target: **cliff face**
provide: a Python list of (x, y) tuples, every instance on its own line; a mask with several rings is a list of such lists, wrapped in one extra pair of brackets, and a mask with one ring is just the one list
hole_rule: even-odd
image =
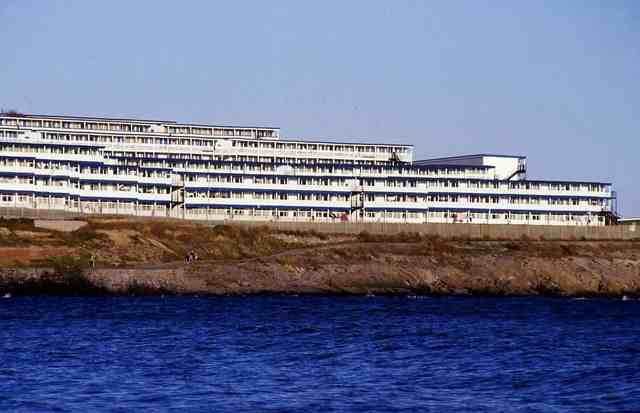
[[(534, 241), (448, 240), (411, 234), (388, 236), (373, 236), (365, 233), (354, 236), (317, 234), (308, 232), (278, 232), (264, 228), (244, 229), (226, 226), (211, 228), (181, 223), (146, 223), (122, 220), (110, 221), (91, 221), (86, 226), (67, 234), (29, 228), (27, 221), (0, 229), (0, 262), (0, 291), (21, 294), (236, 294), (276, 293), (295, 294), (439, 294), (613, 296), (640, 296), (640, 242), (624, 241)], [(189, 265), (181, 258), (192, 249), (202, 258)], [(97, 268), (89, 268), (87, 258), (91, 254), (96, 258)]]
[(359, 243), (337, 247), (317, 248), (281, 254), (271, 257), (223, 263), (206, 262), (169, 268), (116, 270), (108, 269), (98, 270), (91, 274), (91, 281), (112, 291), (126, 292), (129, 285), (182, 293), (247, 294), (262, 293), (405, 294), (560, 295), (583, 296), (615, 296), (640, 294), (640, 258), (636, 249), (597, 255), (591, 254), (591, 250), (608, 249), (611, 245), (592, 244), (588, 246), (562, 245), (575, 250), (567, 255), (556, 256), (539, 253), (548, 246), (522, 243), (522, 251), (513, 251), (514, 244), (471, 245), (447, 244), (449, 251), (434, 253), (429, 246), (409, 243)]

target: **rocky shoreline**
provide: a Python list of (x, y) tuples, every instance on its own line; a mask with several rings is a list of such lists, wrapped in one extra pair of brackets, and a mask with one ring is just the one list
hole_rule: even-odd
[[(204, 226), (184, 221), (142, 221), (129, 218), (88, 218), (82, 221), (37, 222), (27, 219), (0, 219), (0, 295), (107, 295), (154, 294), (243, 295), (255, 294), (410, 295), (490, 295), (495, 296), (534, 295), (557, 296), (640, 296), (640, 240), (606, 241), (531, 239), (525, 236), (518, 240), (447, 238), (418, 233), (380, 234), (333, 234), (231, 225)], [(188, 265), (184, 259), (193, 250), (201, 259)]]
[(422, 240), (414, 242), (349, 242), (296, 249), (266, 256), (232, 260), (205, 260), (190, 264), (181, 262), (155, 263), (128, 267), (68, 269), (38, 267), (0, 268), (0, 294), (25, 295), (49, 294), (54, 295), (113, 295), (178, 294), (223, 295), (279, 294), (350, 295), (455, 295), (512, 296), (533, 295), (583, 297), (640, 297), (640, 243), (613, 241), (592, 242), (518, 241), (465, 241)]

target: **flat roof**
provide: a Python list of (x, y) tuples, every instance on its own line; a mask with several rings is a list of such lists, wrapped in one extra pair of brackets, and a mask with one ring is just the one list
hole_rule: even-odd
[(470, 158), (487, 157), (494, 157), (511, 158), (526, 159), (526, 156), (519, 155), (497, 154), (481, 153), (483, 154), (457, 155), (453, 156), (433, 158), (423, 159), (414, 162), (426, 162), (446, 160), (462, 160)]
[(595, 181), (591, 181), (561, 180), (556, 180), (534, 179), (528, 179), (524, 180), (507, 181), (515, 183), (521, 182), (542, 183), (552, 183), (568, 185), (575, 184), (586, 184), (609, 185), (614, 185), (610, 182)]
[(180, 127), (183, 126), (204, 127), (225, 128), (238, 128), (261, 129), (267, 129), (271, 130), (280, 129), (280, 127), (268, 126), (249, 126), (227, 125), (219, 125), (205, 124), (183, 123), (179, 123), (173, 122), (172, 126)]
[(94, 121), (107, 121), (128, 122), (151, 123), (160, 123), (175, 124), (175, 121), (167, 120), (156, 120), (132, 118), (106, 117), (75, 116), (40, 114), (28, 114), (8, 112), (1, 112), (0, 116), (19, 118), (27, 118), (32, 119), (43, 118), (61, 120), (71, 120)]
[[(374, 143), (352, 142), (339, 141), (315, 140), (300, 140), (304, 138), (281, 138), (278, 142), (289, 142), (319, 144), (327, 144), (350, 145), (357, 145), (380, 146), (388, 146), (405, 147), (409, 147), (413, 148), (415, 146), (412, 144), (405, 144), (383, 143)], [(358, 138), (361, 139), (366, 139), (364, 138)], [(236, 136), (232, 138), (237, 138)]]
[(205, 127), (234, 128), (268, 129), (279, 129), (279, 127), (253, 126), (221, 125), (186, 123), (178, 123), (177, 121), (167, 120), (130, 118), (118, 117), (102, 117), (80, 116), (55, 115), (41, 114), (25, 114), (17, 112), (1, 112), (0, 116), (6, 117), (21, 118), (36, 119), (41, 118), (46, 119), (67, 120), (88, 121), (127, 122), (142, 123), (165, 124), (178, 127), (183, 126)]

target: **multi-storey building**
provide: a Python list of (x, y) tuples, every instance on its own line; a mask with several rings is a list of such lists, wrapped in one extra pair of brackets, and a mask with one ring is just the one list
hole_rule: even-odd
[(263, 220), (413, 222), (461, 222), (566, 225), (605, 225), (613, 214), (614, 196), (611, 183), (535, 180), (527, 179), (525, 157), (486, 154), (414, 161), (413, 145), (329, 142), (281, 139), (279, 128), (183, 124), (169, 121), (37, 115), (24, 115), (13, 112), (0, 114), (0, 207), (51, 209), (97, 214), (130, 214), (142, 216), (164, 216), (206, 220)]

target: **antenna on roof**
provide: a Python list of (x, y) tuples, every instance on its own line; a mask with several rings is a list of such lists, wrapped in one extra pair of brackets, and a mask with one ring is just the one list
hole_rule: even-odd
[(15, 109), (7, 109), (1, 108), (0, 110), (0, 114), (5, 116), (9, 116), (20, 117), (25, 116), (24, 114), (20, 112)]

